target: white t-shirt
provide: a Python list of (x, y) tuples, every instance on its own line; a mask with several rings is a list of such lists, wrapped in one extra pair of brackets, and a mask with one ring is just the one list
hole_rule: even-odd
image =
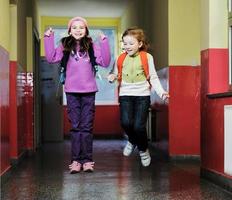
[[(153, 56), (151, 54), (147, 53), (149, 69), (150, 80), (152, 87), (150, 91), (150, 86), (148, 82), (149, 81), (144, 81), (133, 83), (129, 83), (122, 80), (121, 85), (119, 92), (119, 96), (150, 96), (151, 92), (155, 91), (160, 97), (161, 99), (162, 97), (162, 96), (165, 92), (161, 84), (155, 68)], [(118, 74), (117, 63), (117, 61), (116, 60), (115, 67), (113, 73), (114, 74)]]

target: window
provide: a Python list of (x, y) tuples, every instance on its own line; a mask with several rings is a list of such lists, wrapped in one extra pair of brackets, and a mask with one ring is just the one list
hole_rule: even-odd
[[(107, 75), (114, 65), (114, 61), (119, 49), (118, 33), (120, 32), (120, 19), (116, 18), (87, 18), (90, 34), (93, 40), (95, 41), (97, 36), (98, 36), (99, 32), (103, 32), (104, 34), (108, 36), (110, 44), (111, 52), (111, 62), (109, 67), (105, 68), (99, 67), (98, 69), (98, 73), (96, 77), (98, 88), (99, 90), (96, 95), (96, 105), (117, 105), (118, 103), (117, 87), (116, 83), (109, 84), (107, 80)], [(60, 38), (61, 38), (67, 35), (67, 23), (70, 18), (66, 17), (52, 17), (42, 16), (41, 21), (41, 33), (44, 33), (48, 27), (52, 27), (55, 31), (55, 42), (57, 46), (60, 42)], [(42, 41), (41, 46), (41, 55), (44, 56), (44, 47)], [(63, 104), (66, 105), (66, 100), (65, 95), (63, 95), (64, 99), (63, 100)]]
[(228, 5), (229, 10), (228, 25), (229, 29), (228, 34), (229, 32), (229, 41), (228, 39), (229, 43), (229, 83), (231, 86), (232, 89), (232, 0), (228, 0), (229, 6)]
[[(99, 91), (96, 94), (96, 105), (106, 105), (117, 104), (117, 90), (116, 83), (110, 84), (108, 82), (107, 78), (106, 78), (113, 66), (114, 62), (115, 55), (115, 51), (116, 47), (115, 48), (116, 40), (116, 32), (115, 28), (111, 27), (108, 28), (94, 27), (95, 28), (89, 27), (89, 32), (94, 42), (97, 42), (97, 38), (99, 37), (99, 32), (103, 32), (109, 39), (111, 50), (111, 63), (109, 67), (107, 68), (98, 67), (98, 71), (96, 75), (96, 79), (98, 88)], [(67, 35), (67, 28), (65, 27), (55, 27), (54, 29), (53, 27), (55, 34), (55, 42), (56, 46), (58, 46), (61, 38)], [(63, 95), (63, 104), (66, 105), (66, 97), (64, 92)]]

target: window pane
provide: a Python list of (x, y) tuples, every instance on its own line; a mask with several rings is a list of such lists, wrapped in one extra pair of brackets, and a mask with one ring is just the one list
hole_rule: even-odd
[(90, 28), (89, 31), (93, 41), (97, 41), (97, 39), (99, 36), (99, 32), (102, 32), (108, 37), (110, 45), (111, 51), (111, 62), (109, 67), (107, 68), (99, 67), (96, 76), (97, 83), (98, 89), (99, 90), (96, 94), (96, 103), (97, 105), (102, 104), (116, 104), (117, 102), (117, 91), (116, 82), (112, 84), (109, 84), (107, 79), (106, 78), (108, 75), (113, 66), (115, 57), (116, 30), (113, 28)]

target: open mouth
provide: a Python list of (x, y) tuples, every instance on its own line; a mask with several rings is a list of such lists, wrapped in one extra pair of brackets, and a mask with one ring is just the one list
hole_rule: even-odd
[(133, 51), (131, 50), (126, 50), (128, 54), (129, 53), (133, 53)]
[(84, 35), (82, 34), (74, 34), (74, 36), (78, 37), (82, 37)]

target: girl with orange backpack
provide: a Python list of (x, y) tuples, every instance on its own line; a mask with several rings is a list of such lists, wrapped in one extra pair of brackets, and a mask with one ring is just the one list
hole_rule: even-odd
[(123, 33), (122, 38), (124, 53), (121, 54), (116, 61), (114, 70), (108, 77), (109, 82), (112, 82), (117, 79), (118, 81), (119, 93), (120, 113), (121, 125), (128, 137), (128, 141), (123, 151), (123, 156), (129, 156), (137, 146), (140, 155), (142, 166), (150, 166), (151, 158), (148, 148), (146, 125), (150, 104), (150, 95), (153, 90), (165, 101), (170, 95), (165, 91), (161, 85), (154, 66), (153, 56), (147, 52), (148, 46), (143, 29), (133, 27), (128, 29)]

